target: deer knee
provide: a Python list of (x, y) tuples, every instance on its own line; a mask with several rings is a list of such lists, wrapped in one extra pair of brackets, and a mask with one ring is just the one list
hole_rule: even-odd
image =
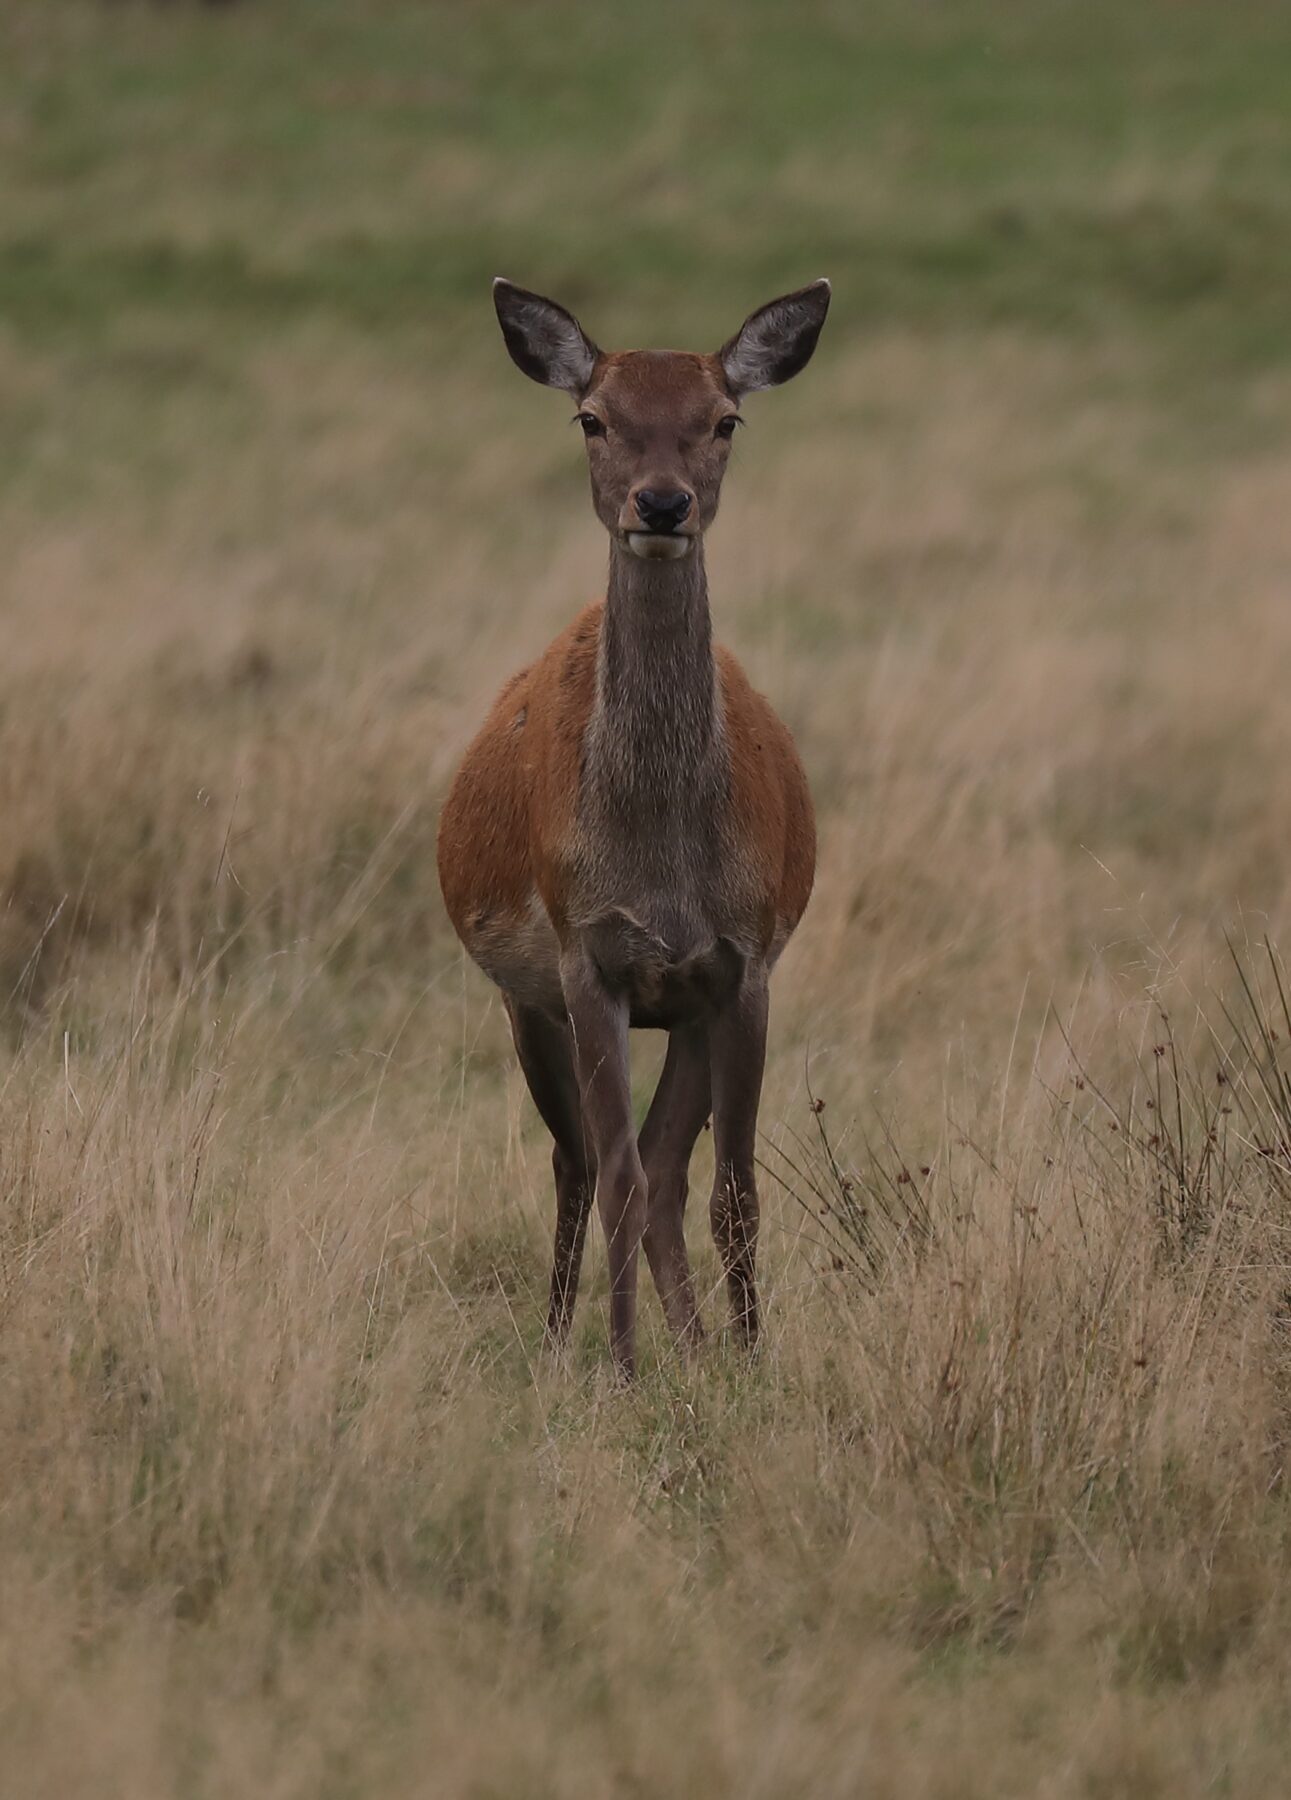
[(682, 1223), (688, 1194), (686, 1174), (670, 1171), (648, 1171), (647, 1240), (671, 1234)]
[(668, 1224), (683, 1219), (689, 1192), (688, 1178), (684, 1169), (647, 1170), (649, 1220), (647, 1232), (652, 1224), (657, 1228), (662, 1224)]
[(614, 1148), (598, 1163), (596, 1185), (597, 1198), (607, 1234), (612, 1244), (622, 1237), (634, 1245), (642, 1235), (646, 1220), (647, 1204), (647, 1180), (634, 1141), (630, 1140)]

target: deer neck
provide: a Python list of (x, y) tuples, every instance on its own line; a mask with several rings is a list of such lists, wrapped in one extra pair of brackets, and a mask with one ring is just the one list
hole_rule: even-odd
[(653, 562), (636, 557), (616, 542), (611, 547), (610, 575), (599, 643), (596, 695), (589, 727), (584, 781), (585, 797), (599, 813), (629, 823), (639, 835), (653, 834), (710, 807), (727, 771), (713, 652), (707, 583), (701, 542), (680, 560)]

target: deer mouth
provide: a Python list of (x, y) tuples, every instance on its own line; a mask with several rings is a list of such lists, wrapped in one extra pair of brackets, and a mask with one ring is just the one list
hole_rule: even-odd
[(686, 556), (695, 540), (693, 535), (674, 532), (654, 532), (642, 530), (631, 530), (624, 533), (628, 549), (635, 555), (646, 560), (676, 560)]

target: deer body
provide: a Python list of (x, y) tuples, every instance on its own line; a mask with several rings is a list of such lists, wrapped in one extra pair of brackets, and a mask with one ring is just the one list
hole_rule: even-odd
[[(575, 394), (591, 452), (594, 502), (612, 537), (606, 601), (586, 609), (535, 663), (507, 682), (465, 758), (441, 815), (438, 867), (448, 914), (471, 956), (502, 990), (528, 1086), (553, 1136), (558, 1218), (548, 1329), (559, 1340), (568, 1328), (593, 1190), (605, 1225), (610, 1257), (612, 1346), (624, 1372), (634, 1369), (636, 1248), (642, 1240), (671, 1326), (687, 1344), (702, 1336), (682, 1231), (689, 1154), (711, 1111), (718, 1168), (710, 1215), (728, 1279), (737, 1330), (757, 1335), (755, 1132), (764, 1056), (769, 972), (808, 902), (814, 872), (814, 822), (807, 781), (789, 733), (728, 652), (713, 647), (702, 534), (713, 518), (738, 394), (796, 373), (815, 343), (829, 295), (824, 283), (761, 310), (716, 358), (647, 351), (604, 357), (554, 303), (498, 283), (498, 311), (514, 358), (526, 372)], [(670, 1044), (657, 1091), (638, 1139), (631, 1110), (626, 1032), (633, 1026), (667, 1029)]]

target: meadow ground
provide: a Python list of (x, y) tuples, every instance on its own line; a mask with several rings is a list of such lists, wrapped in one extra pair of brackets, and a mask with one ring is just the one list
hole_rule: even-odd
[[(0, 460), (0, 1792), (27, 1797), (523, 1795), (1266, 1796), (1283, 1790), (1288, 1742), (1291, 1096), (1276, 944), (1291, 944), (1291, 19), (1274, 5), (941, 3), (657, 5), (629, 31), (616, 7), (266, 0), (219, 8), (9, 0), (0, 14)], [(649, 1299), (643, 1380), (627, 1395), (610, 1385), (599, 1243), (566, 1367), (539, 1355), (550, 1221), (548, 1148), (514, 1070), (499, 1005), (456, 948), (436, 897), (432, 838), (442, 789), (496, 684), (598, 590), (604, 554), (562, 400), (525, 384), (506, 361), (486, 296), (495, 271), (566, 298), (604, 341), (714, 346), (756, 302), (826, 272), (837, 301), (815, 365), (791, 389), (752, 400), (710, 555), (718, 627), (795, 728), (820, 804), (820, 884), (777, 979), (764, 1117), (766, 1348), (751, 1366), (717, 1340), (695, 1370), (676, 1367)], [(700, 1150), (690, 1242), (711, 1290)]]

